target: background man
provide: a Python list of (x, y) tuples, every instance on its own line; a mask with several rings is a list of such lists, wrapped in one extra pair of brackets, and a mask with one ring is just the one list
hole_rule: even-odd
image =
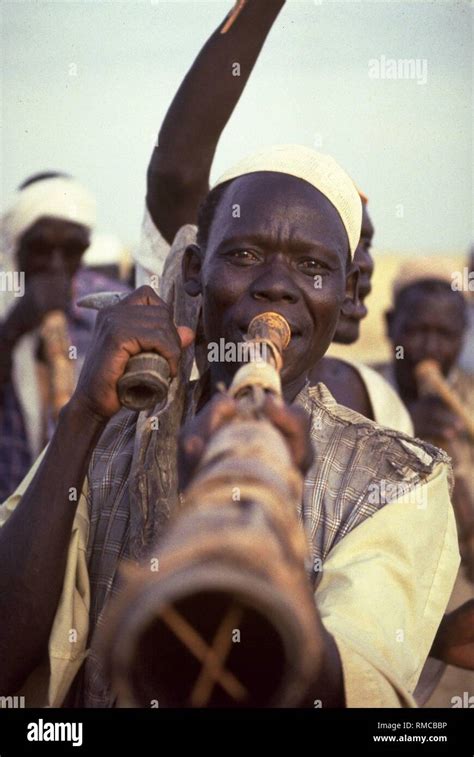
[(469, 578), (474, 581), (474, 493), (472, 472), (474, 467), (474, 443), (462, 421), (437, 394), (422, 392), (415, 373), (416, 365), (427, 358), (436, 361), (453, 392), (458, 396), (472, 417), (474, 410), (474, 379), (460, 369), (457, 363), (462, 348), (467, 322), (467, 306), (463, 293), (452, 288), (453, 274), (457, 269), (452, 262), (443, 263), (434, 258), (415, 261), (403, 265), (394, 283), (394, 306), (386, 315), (388, 335), (392, 344), (394, 359), (390, 364), (378, 366), (379, 370), (397, 391), (410, 413), (414, 425), (415, 435), (445, 448), (453, 461), (455, 479), (454, 502), (457, 517), (461, 551)]
[[(455, 479), (453, 497), (463, 569), (460, 570), (448, 608), (451, 612), (445, 617), (433, 653), (449, 664), (474, 669), (472, 633), (474, 606), (473, 590), (474, 570), (474, 489), (473, 484), (474, 442), (461, 420), (436, 393), (423, 393), (414, 371), (421, 360), (430, 359), (437, 362), (450, 388), (460, 399), (472, 418), (474, 410), (474, 380), (458, 366), (458, 358), (462, 348), (467, 324), (467, 304), (462, 292), (452, 289), (453, 275), (457, 268), (454, 263), (433, 258), (416, 260), (402, 266), (394, 282), (392, 309), (387, 314), (387, 331), (392, 345), (394, 358), (391, 363), (375, 366), (396, 390), (410, 412), (416, 436), (429, 441), (445, 449), (452, 459)], [(461, 690), (473, 691), (474, 673), (448, 667), (427, 706), (451, 706), (451, 696)], [(434, 674), (439, 678), (441, 668)]]
[(76, 325), (75, 332), (71, 334), (72, 344), (81, 343), (81, 322), (74, 323), (71, 307), (73, 278), (79, 269), (82, 257), (90, 242), (90, 235), (95, 223), (95, 203), (89, 192), (70, 177), (55, 173), (44, 173), (30, 178), (22, 184), (12, 207), (3, 214), (0, 223), (0, 249), (2, 254), (1, 267), (4, 274), (15, 274), (24, 277), (24, 295), (18, 296), (4, 288), (0, 295), (0, 495), (3, 499), (11, 493), (21, 480), (42, 448), (48, 436), (48, 424), (51, 418), (48, 408), (48, 372), (41, 354), (41, 343), (38, 330), (46, 314), (52, 311), (70, 312), (71, 327)]
[(24, 278), (24, 293), (21, 297), (4, 287), (0, 299), (0, 498), (5, 499), (20, 482), (50, 436), (56, 420), (56, 402), (51, 389), (51, 368), (42, 327), (46, 315), (56, 310), (65, 314), (65, 340), (74, 350), (66, 355), (66, 371), (71, 379), (64, 378), (64, 384), (70, 384), (71, 392), (79, 374), (94, 326), (96, 312), (76, 307), (76, 301), (88, 293), (110, 290), (128, 291), (129, 287), (101, 271), (83, 265), (84, 255), (89, 248), (95, 221), (95, 202), (91, 194), (75, 180), (63, 174), (51, 172), (35, 175), (22, 183), (13, 206), (0, 219), (1, 268), (4, 276), (17, 275)]

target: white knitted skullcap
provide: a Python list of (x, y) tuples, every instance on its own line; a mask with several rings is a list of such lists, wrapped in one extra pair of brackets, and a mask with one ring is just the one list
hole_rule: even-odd
[(360, 196), (352, 180), (331, 156), (316, 151), (309, 147), (298, 145), (280, 145), (271, 147), (245, 158), (226, 171), (218, 180), (214, 186), (247, 174), (264, 171), (284, 173), (306, 181), (326, 196), (338, 211), (347, 233), (351, 255), (353, 255), (359, 241), (361, 231), (362, 209)]
[(40, 180), (18, 191), (13, 205), (2, 217), (2, 223), (6, 228), (11, 239), (16, 242), (22, 234), (40, 218), (44, 216), (49, 216), (83, 225), (90, 229), (95, 225), (96, 217), (96, 208), (95, 201), (91, 193), (76, 180), (70, 177), (58, 176)]

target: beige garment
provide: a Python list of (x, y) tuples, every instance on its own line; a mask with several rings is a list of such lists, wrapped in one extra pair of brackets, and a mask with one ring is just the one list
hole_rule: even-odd
[[(429, 697), (424, 706), (431, 708), (452, 708), (462, 698), (465, 691), (469, 697), (474, 696), (474, 671), (448, 665), (442, 665), (441, 674), (436, 687), (429, 692)], [(447, 610), (449, 612), (454, 610), (469, 600), (474, 599), (474, 586), (465, 576), (461, 568), (458, 574), (456, 582)]]
[[(26, 707), (60, 706), (74, 678), (87, 654), (86, 645), (89, 623), (90, 593), (86, 554), (89, 530), (89, 520), (87, 508), (87, 492), (84, 484), (78, 504), (72, 528), (62, 592), (51, 631), (48, 647), (48, 659), (30, 676), (21, 692), (25, 697)], [(0, 508), (0, 528), (4, 525), (21, 500), (44, 456), (46, 448), (16, 490)]]
[(395, 429), (403, 433), (413, 436), (414, 430), (410, 415), (394, 389), (381, 375), (371, 368), (361, 363), (345, 358), (341, 360), (354, 368), (358, 373), (365, 386), (373, 412), (374, 419), (379, 425)]
[[(448, 492), (447, 467), (439, 464), (414, 502), (403, 496), (375, 513), (341, 540), (325, 560), (322, 578), (315, 594), (315, 599), (326, 627), (334, 636), (341, 658), (347, 707), (416, 707), (412, 694), (449, 598), (459, 563), (456, 529)], [(63, 588), (48, 645), (48, 660), (32, 674), (19, 694), (25, 695), (27, 707), (61, 705), (87, 653), (86, 643), (89, 621), (90, 595), (86, 555), (89, 526), (86, 493), (82, 490), (73, 525)], [(0, 508), (0, 527), (4, 525), (20, 501), (40, 462), (40, 458), (16, 491)]]
[[(474, 695), (474, 672), (444, 664), (429, 657), (422, 681), (417, 688), (417, 701), (427, 707), (450, 707), (452, 698), (465, 690)], [(462, 477), (466, 483), (467, 488), (474, 489), (474, 443), (465, 435), (457, 438), (450, 443), (449, 453), (452, 457), (453, 470), (456, 477)], [(455, 367), (448, 376), (448, 383), (461, 400), (464, 406), (474, 415), (474, 377)], [(474, 598), (474, 586), (465, 576), (463, 568), (460, 568), (447, 611), (452, 611), (469, 599)], [(397, 390), (397, 385), (393, 363), (386, 363), (375, 366), (378, 372)]]
[[(445, 472), (439, 467), (426, 486), (426, 507), (399, 501), (384, 508), (352, 531), (334, 548), (324, 566), (323, 578), (316, 593), (316, 601), (326, 628), (333, 634), (341, 654), (347, 702), (347, 707), (384, 707), (417, 706), (412, 695), (430, 648), (446, 606), (447, 590), (450, 594), (459, 559), (453, 512), (447, 494)], [(403, 616), (396, 611), (400, 607), (404, 608)]]
[[(151, 286), (158, 292), (159, 290), (159, 283), (171, 245), (166, 241), (155, 225), (147, 207), (145, 207), (143, 217), (139, 245), (133, 250), (133, 257), (136, 269), (135, 278), (135, 286), (139, 287), (145, 284)], [(181, 228), (188, 228), (193, 229), (195, 234), (197, 233), (197, 226), (187, 225)]]

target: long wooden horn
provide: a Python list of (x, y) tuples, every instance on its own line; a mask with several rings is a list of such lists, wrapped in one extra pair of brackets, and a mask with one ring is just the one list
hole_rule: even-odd
[(125, 706), (192, 707), (242, 707), (299, 706), (320, 664), (320, 651), (315, 640), (315, 603), (308, 574), (311, 570), (306, 538), (297, 513), (302, 495), (303, 477), (293, 464), (289, 448), (279, 431), (266, 419), (261, 409), (268, 393), (282, 402), (279, 371), (282, 364), (282, 353), (291, 336), (287, 322), (278, 314), (264, 314), (251, 322), (246, 345), (250, 362), (240, 366), (228, 391), (237, 401), (238, 417), (222, 427), (211, 437), (192, 481), (184, 496), (184, 504), (162, 539), (157, 542), (140, 566), (130, 565), (124, 571), (125, 589), (104, 621), (100, 648), (119, 703)]
[(73, 393), (75, 385), (75, 375), (74, 362), (69, 356), (70, 341), (67, 324), (66, 316), (60, 309), (47, 313), (43, 320), (40, 330), (44, 351), (49, 373), (49, 385), (50, 403), (53, 416), (56, 420), (61, 409), (69, 400)]
[(438, 362), (434, 360), (429, 359), (419, 362), (415, 369), (415, 373), (419, 388), (422, 393), (430, 393), (435, 394), (441, 398), (445, 403), (463, 422), (470, 437), (474, 440), (474, 421), (456, 394), (446, 381), (442, 373)]

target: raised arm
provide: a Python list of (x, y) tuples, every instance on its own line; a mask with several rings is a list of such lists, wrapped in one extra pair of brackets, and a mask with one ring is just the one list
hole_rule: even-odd
[(200, 52), (182, 83), (167, 113), (159, 133), (158, 146), (154, 149), (148, 169), (147, 182), (147, 206), (155, 224), (167, 241), (171, 243), (177, 230), (185, 223), (196, 223), (199, 204), (208, 192), (210, 170), (218, 140), (238, 101), (257, 59), (267, 35), (285, 0), (248, 0), (229, 29), (222, 35), (225, 22), (220, 24)]

